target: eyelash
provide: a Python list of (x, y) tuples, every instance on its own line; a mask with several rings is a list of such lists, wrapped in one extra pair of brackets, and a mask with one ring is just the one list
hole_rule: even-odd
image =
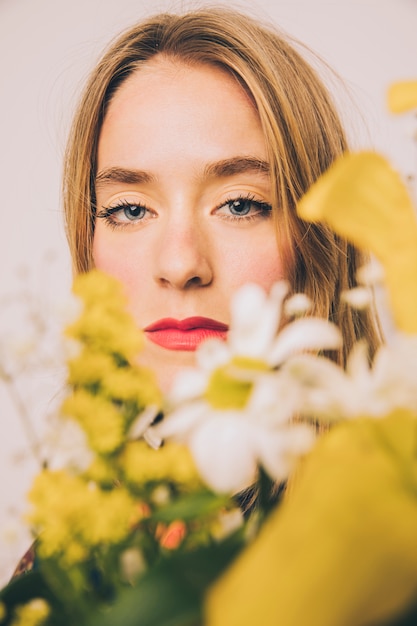
[(272, 206), (265, 201), (255, 200), (255, 196), (249, 194), (247, 195), (231, 196), (224, 201), (215, 208), (214, 212), (218, 211), (228, 205), (248, 202), (257, 209), (256, 213), (249, 215), (236, 215), (230, 214), (231, 215), (218, 216), (223, 219), (234, 222), (238, 221), (241, 222), (247, 222), (261, 218), (269, 217), (272, 213)]
[[(220, 218), (230, 222), (247, 222), (261, 218), (270, 217), (272, 210), (272, 206), (266, 202), (257, 200), (252, 194), (242, 195), (229, 197), (213, 209), (213, 214), (229, 205), (248, 202), (257, 209), (256, 213), (249, 215), (219, 215)], [(145, 213), (153, 214), (146, 206), (139, 203), (130, 202), (126, 200), (122, 200), (116, 205), (109, 207), (103, 207), (103, 210), (97, 213), (96, 217), (104, 220), (108, 226), (115, 229), (129, 227), (145, 220), (141, 219), (136, 221), (132, 220), (124, 222), (115, 220), (113, 217), (125, 209), (130, 209), (135, 208)]]
[(126, 200), (122, 200), (115, 205), (110, 207), (103, 207), (102, 211), (98, 212), (96, 215), (97, 218), (104, 219), (105, 223), (110, 227), (114, 229), (118, 228), (122, 228), (129, 227), (138, 223), (137, 221), (132, 220), (128, 220), (125, 222), (118, 221), (112, 217), (121, 212), (125, 209), (133, 208), (141, 210), (148, 214), (152, 212), (145, 206), (139, 203), (130, 202)]

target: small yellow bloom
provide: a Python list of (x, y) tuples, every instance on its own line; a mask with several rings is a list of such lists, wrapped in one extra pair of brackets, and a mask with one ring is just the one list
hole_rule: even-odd
[(114, 311), (107, 309), (104, 303), (93, 307), (89, 308), (84, 311), (79, 320), (67, 328), (66, 333), (68, 336), (81, 342), (95, 350), (111, 354), (117, 355), (127, 361), (131, 361), (136, 357), (143, 345), (143, 337), (140, 330), (135, 326), (133, 321), (126, 311)]
[(407, 81), (399, 81), (392, 84), (389, 88), (387, 94), (388, 109), (393, 113), (403, 113), (413, 109), (417, 109), (417, 80), (409, 80)]
[(382, 156), (371, 152), (343, 155), (328, 170), (309, 190), (300, 201), (297, 208), (300, 217), (311, 222), (327, 222), (336, 233), (346, 238), (361, 248), (372, 252), (384, 267), (386, 283), (390, 297), (393, 315), (399, 329), (412, 334), (417, 333), (417, 221), (415, 211), (407, 189), (399, 175)]
[(75, 278), (72, 291), (84, 301), (84, 310), (78, 321), (68, 327), (66, 331), (67, 335), (97, 350), (117, 355), (125, 360), (132, 361), (143, 346), (143, 335), (128, 312), (126, 306), (127, 302), (121, 283), (114, 278), (97, 270), (93, 270), (88, 273), (79, 275)]
[(93, 494), (92, 502), (95, 505), (89, 507), (82, 521), (82, 533), (85, 544), (93, 546), (117, 543), (123, 540), (128, 534), (130, 530), (130, 522), (134, 509), (135, 503), (129, 493), (124, 489), (119, 487), (110, 491), (102, 491), (98, 489)]
[(165, 481), (178, 483), (191, 486), (199, 483), (199, 478), (192, 458), (188, 448), (186, 446), (172, 442), (167, 443), (157, 450), (152, 449), (143, 441), (135, 441), (127, 444), (121, 458), (121, 462), (127, 481), (139, 485), (148, 481)]
[(39, 554), (45, 557), (56, 557), (64, 564), (76, 564), (87, 557), (92, 547), (117, 543), (125, 539), (131, 529), (131, 521), (135, 511), (136, 503), (125, 488), (117, 487), (111, 490), (103, 491), (95, 484), (89, 483), (78, 476), (72, 476), (63, 471), (50, 472), (46, 470), (37, 476), (29, 494), (29, 500), (33, 506), (27, 518), (39, 536)]
[(41, 626), (49, 616), (50, 610), (48, 603), (43, 598), (34, 598), (26, 604), (17, 606), (14, 611), (15, 614), (10, 626)]
[(119, 448), (123, 442), (125, 427), (124, 419), (122, 414), (113, 403), (98, 395), (93, 395), (82, 389), (77, 389), (71, 395), (64, 400), (62, 407), (63, 414), (76, 419), (85, 432), (92, 450), (100, 454), (108, 454), (113, 452)]
[(153, 405), (161, 406), (161, 396), (153, 372), (145, 368), (134, 365), (126, 367), (121, 367), (105, 374), (101, 380), (101, 384), (103, 393), (113, 398), (122, 402), (134, 402), (137, 406), (137, 412), (146, 406)]
[(77, 275), (74, 280), (73, 285), (73, 292), (83, 300), (86, 306), (93, 306), (98, 303), (103, 302), (120, 307), (126, 306), (127, 301), (121, 284), (117, 279), (99, 270), (95, 269), (87, 273)]
[(114, 485), (116, 476), (116, 471), (109, 457), (95, 456), (92, 462), (85, 473), (85, 479), (103, 486), (110, 486)]
[[(64, 553), (69, 562), (77, 561), (84, 557), (83, 549), (79, 544), (79, 528), (86, 510), (90, 507), (91, 494), (85, 482), (79, 477), (72, 476), (62, 471), (53, 472), (44, 470), (35, 479), (28, 496), (29, 501), (33, 506), (28, 516), (28, 520), (40, 536), (39, 553), (47, 557)], [(75, 556), (71, 553), (75, 550)]]
[(107, 376), (111, 376), (116, 371), (116, 366), (113, 358), (108, 354), (85, 348), (76, 358), (72, 359), (68, 362), (69, 375), (68, 376), (68, 384), (75, 386), (93, 386), (99, 384), (102, 379)]

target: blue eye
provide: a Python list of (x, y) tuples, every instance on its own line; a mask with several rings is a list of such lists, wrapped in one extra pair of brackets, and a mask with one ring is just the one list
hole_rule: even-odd
[(232, 215), (239, 216), (244, 216), (248, 215), (253, 207), (253, 201), (249, 199), (237, 199), (226, 203)]
[(147, 210), (145, 207), (133, 204), (125, 205), (121, 207), (120, 206), (120, 210), (123, 214), (128, 220), (133, 221), (143, 218)]
[(106, 223), (113, 227), (127, 225), (130, 223), (137, 223), (145, 221), (149, 217), (151, 217), (151, 210), (142, 205), (124, 201), (116, 205), (108, 208), (104, 207), (101, 211), (97, 213), (96, 217), (104, 219)]
[(271, 205), (261, 200), (256, 200), (252, 197), (236, 197), (225, 201), (221, 205), (216, 208), (215, 213), (220, 217), (227, 220), (239, 221), (256, 219), (266, 217), (270, 217), (272, 209)]

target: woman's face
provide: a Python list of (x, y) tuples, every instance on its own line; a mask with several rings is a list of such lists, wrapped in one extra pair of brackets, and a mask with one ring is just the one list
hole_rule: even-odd
[(207, 337), (227, 337), (230, 298), (243, 283), (256, 282), (268, 290), (274, 282), (283, 277), (283, 253), (278, 250), (271, 212), (271, 190), (265, 142), (257, 114), (247, 95), (237, 81), (220, 69), (204, 65), (191, 67), (158, 55), (130, 76), (119, 88), (109, 106), (99, 138), (96, 187), (97, 215), (93, 247), (94, 265), (121, 280), (127, 293), (131, 310), (139, 327), (145, 330), (146, 346), (139, 360), (156, 371), (162, 389), (168, 390), (175, 373), (184, 366), (193, 364), (195, 348)]

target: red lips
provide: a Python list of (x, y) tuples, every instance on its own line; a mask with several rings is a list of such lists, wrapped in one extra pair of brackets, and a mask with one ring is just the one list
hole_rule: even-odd
[(202, 342), (209, 338), (214, 338), (225, 340), (227, 336), (228, 326), (222, 323), (212, 319), (203, 317), (192, 317), (181, 320), (177, 320), (172, 318), (166, 318), (159, 320), (145, 328), (144, 330), (148, 338), (156, 344), (170, 350), (195, 351)]

